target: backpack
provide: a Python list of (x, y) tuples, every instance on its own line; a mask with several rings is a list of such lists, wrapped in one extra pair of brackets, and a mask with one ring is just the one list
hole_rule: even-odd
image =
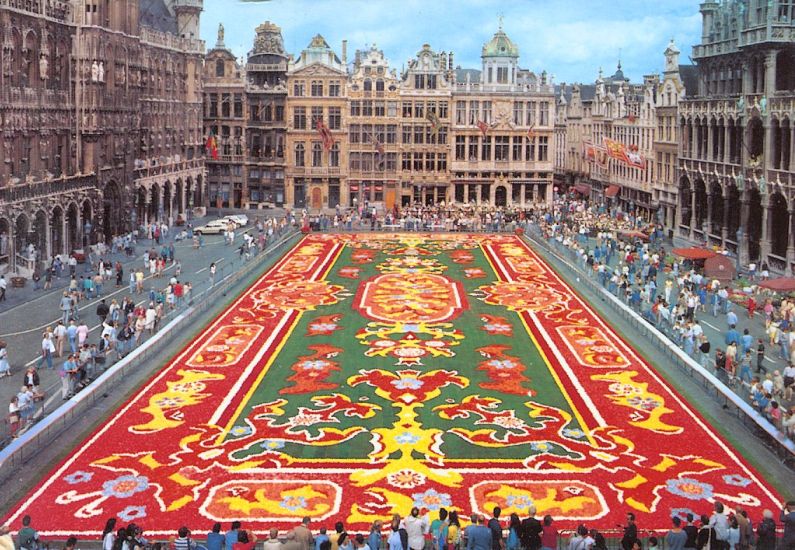
[(408, 535), (406, 529), (401, 527), (398, 531), (400, 537), (401, 543), (403, 550), (409, 550)]

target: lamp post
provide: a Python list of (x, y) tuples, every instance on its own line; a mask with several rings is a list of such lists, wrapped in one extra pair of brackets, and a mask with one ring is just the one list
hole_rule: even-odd
[(742, 246), (742, 242), (744, 235), (743, 227), (739, 227), (736, 233), (737, 242), (736, 263), (736, 272), (737, 276), (739, 276), (741, 269), (740, 251)]

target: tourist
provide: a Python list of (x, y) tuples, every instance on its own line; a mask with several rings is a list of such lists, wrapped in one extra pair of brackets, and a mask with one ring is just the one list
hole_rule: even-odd
[(35, 550), (39, 548), (39, 536), (37, 531), (31, 527), (31, 519), (29, 515), (25, 515), (22, 519), (22, 529), (20, 529), (17, 535), (17, 544), (20, 550)]
[[(407, 550), (408, 546), (408, 538), (405, 530), (400, 528), (400, 521), (398, 516), (398, 519), (392, 519), (391, 526), (392, 532), (387, 540), (387, 544), (388, 550)], [(326, 541), (329, 550), (331, 549), (331, 541)], [(325, 550), (322, 546), (321, 544), (321, 550)], [(405, 539), (405, 545), (404, 542), (404, 537)]]
[(282, 544), (278, 537), (278, 528), (271, 528), (269, 532), (269, 536), (267, 540), (263, 544), (263, 550), (282, 550)]
[(8, 359), (7, 345), (5, 341), (0, 340), (0, 377), (11, 377), (11, 371)]
[(115, 534), (116, 518), (109, 518), (106, 523), (101, 536), (102, 540), (102, 550), (113, 550), (116, 538)]
[(207, 534), (206, 545), (207, 550), (223, 550), (224, 545), (225, 541), (225, 537), (220, 533), (221, 529), (221, 523), (216, 522), (213, 526), (211, 531)]
[(7, 420), (9, 427), (9, 435), (13, 438), (15, 438), (20, 425), (21, 415), (20, 417), (19, 397), (15, 394), (11, 399), (9, 404)]
[(345, 531), (343, 523), (339, 521), (335, 523), (335, 533), (332, 533), (329, 537), (332, 546), (332, 550), (352, 550), (352, 542), (347, 532)]
[(461, 528), (457, 510), (452, 510), (449, 515), (446, 543), (447, 545), (446, 550), (459, 550), (461, 541)]
[(319, 533), (317, 537), (315, 537), (314, 550), (321, 550), (324, 544), (328, 547), (323, 550), (330, 550), (331, 543), (327, 534), (327, 530), (324, 526), (319, 529)]
[(551, 515), (545, 515), (543, 519), (542, 532), (542, 550), (556, 550), (558, 547), (558, 532), (553, 523), (553, 519)]
[(415, 506), (407, 517), (404, 523), (406, 530), (409, 536), (409, 550), (423, 550), (425, 543), (425, 536), (430, 530), (430, 523), (427, 515), (420, 516), (420, 510)]
[(505, 544), (506, 550), (520, 550), (522, 547), (522, 543), (521, 539), (522, 529), (521, 521), (519, 517), (516, 513), (511, 513), (509, 521), (508, 536)]
[[(179, 527), (177, 538), (173, 539), (171, 546), (172, 545), (173, 550), (191, 550), (196, 548), (196, 544), (190, 537), (190, 530), (185, 526)], [(244, 550), (251, 550), (250, 548)]]
[(499, 520), (501, 513), (501, 507), (494, 507), (493, 512), (493, 517), (489, 519), (487, 526), (491, 533), (492, 537), (492, 550), (502, 550), (504, 546), (504, 543), (502, 531), (502, 527)]
[(776, 544), (776, 525), (773, 519), (773, 513), (770, 509), (763, 510), (763, 518), (757, 528), (756, 550), (775, 550)]
[(692, 513), (688, 513), (686, 517), (687, 524), (682, 528), (686, 535), (686, 540), (684, 546), (685, 550), (695, 550), (697, 542), (698, 534), (699, 529), (694, 525), (694, 517)]
[(301, 546), (301, 550), (312, 550), (314, 543), (311, 530), (309, 528), (311, 520), (309, 517), (305, 517), (300, 524), (293, 529), (293, 533), (295, 534), (295, 539)]
[(493, 531), (484, 525), (485, 519), (482, 515), (478, 515), (476, 519), (476, 523), (472, 529), (468, 532), (466, 550), (491, 550), (493, 547)]
[(528, 507), (528, 517), (522, 520), (520, 533), (522, 546), (524, 550), (537, 550), (542, 547), (543, 542), (542, 539), (543, 528), (540, 522), (535, 518), (536, 510), (536, 506), (531, 503)]
[(790, 500), (785, 505), (780, 514), (779, 521), (783, 524), (784, 530), (783, 536), (780, 542), (780, 548), (787, 549), (795, 548), (795, 500)]
[(714, 528), (715, 536), (709, 550), (725, 550), (728, 546), (729, 526), (728, 519), (724, 512), (724, 505), (717, 500), (714, 505), (714, 511), (708, 522), (709, 527)]
[[(368, 542), (367, 544), (370, 550), (380, 550), (382, 539), (382, 520), (376, 520), (372, 523), (368, 537)], [(440, 511), (440, 517), (442, 510), (446, 518), (447, 513), (443, 507)], [(433, 550), (442, 550), (442, 548), (437, 545)]]
[[(438, 518), (432, 521), (430, 525), (430, 530), (432, 549), (430, 550), (441, 550), (445, 547), (445, 543), (448, 524), (448, 512), (445, 507), (441, 507), (438, 514)], [(372, 540), (368, 544), (372, 550), (378, 550), (377, 548), (373, 549)]]
[[(233, 545), (233, 550), (253, 550), (256, 544), (256, 535), (252, 532), (245, 530), (238, 530), (238, 542)], [(180, 550), (182, 549), (176, 548), (174, 550)]]
[(241, 527), (241, 521), (233, 521), (230, 526), (230, 530), (226, 532), (225, 537), (225, 546), (226, 550), (232, 550), (233, 545), (238, 541), (238, 532)]
[(623, 527), (623, 535), (621, 541), (621, 547), (625, 550), (631, 550), (634, 542), (638, 540), (638, 531), (635, 522), (635, 515), (631, 512), (627, 514), (627, 525)]

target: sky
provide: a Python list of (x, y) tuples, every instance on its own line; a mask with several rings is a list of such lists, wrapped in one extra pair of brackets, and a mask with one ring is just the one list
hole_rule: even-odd
[(682, 52), (680, 63), (687, 64), (693, 45), (699, 42), (701, 22), (697, 0), (501, 0), (353, 0), (205, 0), (200, 31), (210, 50), (215, 44), (219, 22), (225, 26), (225, 43), (238, 57), (245, 56), (253, 44), (256, 26), (268, 19), (281, 27), (286, 50), (297, 56), (316, 33), (322, 34), (335, 51), (340, 55), (342, 40), (348, 39), (348, 60), (352, 60), (354, 51), (374, 44), (383, 50), (391, 65), (398, 70), (428, 42), (435, 51), (453, 51), (456, 66), (479, 69), (481, 47), (497, 30), (502, 15), (504, 32), (520, 47), (519, 67), (539, 73), (544, 70), (555, 77), (555, 82), (594, 82), (601, 66), (607, 76), (613, 73), (620, 58), (625, 75), (633, 82), (641, 82), (644, 74), (661, 73), (664, 62), (663, 52), (672, 37)]

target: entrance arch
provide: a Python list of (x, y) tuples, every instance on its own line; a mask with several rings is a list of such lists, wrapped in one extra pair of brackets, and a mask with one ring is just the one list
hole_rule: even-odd
[(93, 238), (95, 230), (93, 216), (93, 208), (91, 202), (87, 199), (83, 202), (82, 209), (83, 239), (83, 248), (94, 243), (95, 239)]
[(47, 241), (50, 233), (48, 219), (46, 212), (40, 209), (35, 213), (31, 236), (39, 254), (39, 258), (47, 258), (50, 254), (50, 243)]
[(507, 191), (506, 187), (502, 185), (498, 185), (495, 189), (495, 206), (500, 207), (507, 207)]
[(185, 200), (184, 187), (182, 179), (178, 179), (176, 185), (175, 196), (176, 202), (177, 214), (184, 214), (185, 210)]
[(760, 242), (762, 231), (762, 219), (763, 213), (760, 192), (756, 189), (749, 190), (749, 209), (748, 226), (747, 230), (749, 246), (749, 256), (751, 261), (759, 262), (760, 258)]
[(64, 220), (64, 212), (62, 206), (55, 206), (52, 211), (50, 229), (50, 255), (53, 256), (61, 254), (65, 252), (64, 247), (64, 234), (63, 230)]
[(116, 182), (112, 180), (106, 184), (103, 194), (103, 234), (106, 243), (110, 243), (114, 236), (120, 235), (123, 231), (121, 190)]
[(161, 210), (160, 197), (160, 187), (158, 183), (153, 184), (149, 194), (150, 199), (147, 211), (147, 220), (150, 224), (155, 221), (159, 221), (159, 214)]
[[(21, 212), (16, 218), (14, 226), (14, 254), (17, 256), (22, 255), (23, 257), (28, 243), (30, 228), (30, 222), (27, 215)], [(16, 256), (13, 260), (13, 265), (17, 265), (17, 259)]]
[(789, 215), (787, 209), (787, 201), (781, 193), (777, 192), (771, 195), (769, 199), (769, 229), (768, 233), (770, 237), (771, 253), (777, 256), (786, 257), (786, 253), (788, 244), (788, 232), (780, 229), (789, 227)]
[(172, 217), (173, 213), (173, 200), (172, 185), (170, 181), (168, 181), (164, 184), (163, 197), (163, 215), (165, 219), (169, 226), (173, 225), (173, 221)]
[(695, 202), (694, 206), (696, 214), (696, 218), (694, 230), (702, 230), (704, 223), (707, 219), (708, 202), (705, 184), (703, 180), (698, 179), (694, 181), (695, 193)]
[(66, 253), (70, 254), (76, 249), (81, 248), (80, 239), (80, 223), (78, 207), (76, 203), (70, 203), (67, 210), (66, 223)]
[(13, 245), (11, 230), (11, 224), (9, 220), (5, 218), (0, 218), (0, 265), (6, 264), (10, 264)]
[(681, 217), (680, 221), (680, 225), (690, 227), (690, 222), (692, 210), (692, 202), (691, 189), (689, 179), (685, 176), (683, 176), (680, 181), (679, 191), (680, 207), (680, 213)]
[(724, 222), (724, 207), (723, 192), (720, 184), (716, 182), (712, 182), (710, 190), (710, 196), (712, 203), (712, 220), (710, 232), (718, 236), (721, 236)]

